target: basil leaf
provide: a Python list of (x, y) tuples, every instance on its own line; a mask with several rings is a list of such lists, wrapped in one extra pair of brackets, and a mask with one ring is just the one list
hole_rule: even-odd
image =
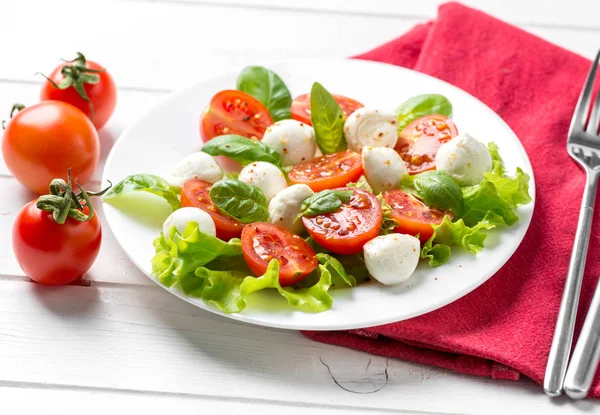
[(268, 206), (266, 197), (262, 191), (257, 187), (238, 180), (230, 179), (217, 181), (210, 190), (210, 197), (213, 202), (219, 209), (223, 213), (243, 223), (262, 222), (268, 221)]
[(237, 135), (231, 135), (222, 135), (214, 138), (204, 144), (201, 150), (206, 153), (212, 156), (226, 156), (244, 165), (257, 161), (261, 161), (268, 162), (281, 168), (280, 154), (274, 149), (268, 146), (262, 142)]
[(285, 84), (278, 75), (268, 69), (258, 66), (249, 66), (244, 68), (238, 77), (236, 88), (241, 91), (253, 96), (261, 102), (269, 111), (274, 121), (291, 118), (290, 108), (292, 103), (292, 98), (290, 93)]
[(451, 118), (452, 112), (452, 105), (448, 99), (442, 95), (438, 94), (425, 94), (412, 97), (396, 108), (395, 112), (398, 116), (398, 126), (399, 132), (411, 122), (426, 115), (435, 114), (440, 114)]
[(424, 172), (413, 176), (405, 175), (401, 184), (402, 189), (419, 197), (426, 205), (438, 208), (442, 210), (450, 210), (457, 216), (461, 216), (464, 206), (463, 193), (460, 187), (447, 172), (438, 170)]
[(159, 196), (165, 199), (170, 205), (173, 210), (180, 209), (180, 204), (177, 193), (175, 192), (167, 181), (157, 176), (148, 174), (137, 174), (135, 175), (130, 175), (111, 188), (102, 197), (103, 200), (109, 200), (130, 192), (137, 191), (142, 191), (151, 193)]
[(343, 111), (330, 93), (319, 83), (315, 82), (312, 87), (310, 95), (311, 115), (311, 120), (315, 133), (316, 142), (323, 154), (329, 154), (338, 152), (346, 149), (346, 144), (343, 133), (343, 128), (345, 119)]
[(301, 211), (298, 217), (307, 216), (315, 216), (324, 213), (333, 212), (341, 208), (342, 204), (349, 201), (353, 193), (351, 190), (334, 190), (328, 189), (314, 194), (303, 201), (301, 207)]

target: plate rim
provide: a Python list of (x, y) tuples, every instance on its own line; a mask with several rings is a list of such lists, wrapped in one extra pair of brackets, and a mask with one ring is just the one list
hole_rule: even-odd
[[(512, 135), (518, 150), (526, 164), (527, 171), (531, 172), (529, 190), (532, 201), (527, 207), (532, 212), (525, 217), (519, 217), (524, 225), (523, 236), (510, 252), (506, 260), (498, 269), (483, 279), (475, 279), (473, 283), (465, 285), (463, 289), (430, 307), (423, 308), (400, 319), (396, 318), (374, 318), (362, 320), (360, 324), (344, 324), (330, 325), (326, 327), (316, 327), (305, 324), (286, 325), (264, 320), (253, 316), (237, 313), (227, 314), (215, 307), (205, 303), (200, 299), (192, 298), (179, 291), (176, 287), (167, 287), (163, 285), (152, 275), (145, 272), (143, 267), (130, 253), (123, 245), (115, 233), (110, 219), (112, 206), (103, 202), (103, 207), (108, 205), (109, 209), (103, 209), (106, 222), (119, 246), (140, 272), (163, 289), (196, 307), (222, 317), (249, 324), (287, 330), (325, 331), (346, 330), (374, 327), (410, 319), (423, 315), (447, 306), (475, 290), (495, 275), (514, 255), (523, 242), (529, 230), (535, 209), (536, 199), (536, 184), (534, 172), (528, 155), (518, 136), (501, 116), (479, 99), (463, 89), (436, 77), (407, 68), (382, 62), (354, 58), (350, 59), (327, 59), (307, 58), (270, 61), (268, 65), (292, 65), (296, 63), (311, 63), (346, 64), (351, 62), (355, 64), (379, 66), (412, 73), (422, 77), (433, 79), (461, 92), (474, 100), (493, 117), (497, 119)], [(122, 142), (122, 137), (128, 135), (135, 127), (152, 113), (178, 96), (186, 93), (190, 90), (218, 78), (236, 76), (240, 68), (247, 65), (233, 65), (232, 70), (204, 79), (195, 81), (168, 93), (158, 102), (130, 123), (119, 135), (106, 158), (102, 174), (102, 182), (107, 181), (106, 172)], [(318, 315), (323, 313), (314, 313)]]

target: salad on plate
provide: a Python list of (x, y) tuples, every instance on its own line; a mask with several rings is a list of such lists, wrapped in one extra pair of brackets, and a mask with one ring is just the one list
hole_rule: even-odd
[(411, 97), (393, 111), (364, 107), (359, 101), (329, 92), (316, 81), (309, 92), (294, 99), (280, 76), (263, 67), (249, 66), (240, 73), (235, 90), (218, 91), (199, 118), (199, 131), (203, 144), (199, 151), (188, 155), (163, 175), (139, 174), (128, 176), (102, 196), (108, 202), (132, 191), (147, 191), (163, 198), (173, 209), (154, 242), (155, 255), (152, 261), (152, 273), (161, 284), (179, 289), (189, 297), (199, 298), (227, 313), (240, 313), (246, 306), (250, 295), (259, 290), (270, 290), (285, 299), (290, 307), (307, 312), (323, 312), (333, 307), (332, 291), (367, 284), (399, 285), (410, 278), (420, 261), (437, 268), (450, 260), (453, 248), (477, 253), (483, 249), (488, 230), (509, 227), (518, 221), (517, 207), (529, 203), (529, 176), (519, 168), (512, 175), (506, 171), (497, 146), (492, 141), (485, 145), (453, 124), (451, 102), (439, 93)]

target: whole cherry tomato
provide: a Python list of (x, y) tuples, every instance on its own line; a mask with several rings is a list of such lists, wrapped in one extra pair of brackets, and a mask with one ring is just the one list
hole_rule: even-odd
[(22, 110), (9, 121), (4, 132), (2, 142), (2, 154), (8, 168), (18, 181), (31, 190), (39, 194), (45, 193), (51, 181), (57, 177), (67, 178), (63, 174), (70, 168), (73, 175), (81, 184), (85, 184), (93, 175), (99, 160), (99, 140), (97, 132), (88, 117), (72, 105), (59, 101), (45, 101), (30, 107), (17, 106)]
[[(98, 254), (101, 243), (101, 225), (90, 201), (90, 196), (100, 194), (88, 194), (82, 189), (80, 194), (74, 195), (69, 174), (69, 182), (60, 179), (52, 180), (51, 195), (42, 196), (37, 200), (29, 203), (17, 215), (13, 228), (13, 248), (17, 261), (25, 273), (33, 280), (39, 283), (51, 285), (67, 284), (81, 277), (93, 264)], [(63, 204), (64, 199), (69, 199), (71, 204)]]
[(52, 100), (62, 101), (72, 105), (79, 109), (89, 117), (98, 131), (104, 126), (111, 116), (116, 106), (117, 90), (116, 85), (112, 77), (102, 66), (95, 62), (86, 60), (83, 54), (78, 53), (77, 59), (63, 63), (53, 70), (42, 86), (40, 97), (41, 101)]

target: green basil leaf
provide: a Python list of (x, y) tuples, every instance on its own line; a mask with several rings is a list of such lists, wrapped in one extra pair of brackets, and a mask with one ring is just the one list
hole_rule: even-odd
[(177, 193), (175, 192), (167, 181), (157, 176), (148, 174), (136, 174), (127, 177), (107, 191), (102, 197), (103, 200), (109, 200), (130, 192), (137, 191), (142, 191), (151, 193), (159, 196), (165, 199), (174, 210), (181, 208)]
[(341, 208), (342, 204), (348, 202), (353, 194), (353, 190), (334, 190), (328, 189), (314, 194), (303, 201), (301, 207), (301, 211), (298, 217), (307, 216), (315, 216), (324, 213), (333, 212)]
[(402, 189), (419, 197), (426, 205), (438, 208), (442, 210), (451, 210), (457, 217), (462, 214), (464, 204), (463, 197), (463, 193), (460, 187), (447, 172), (438, 170), (424, 172), (413, 176), (405, 175), (401, 184)]
[(219, 209), (223, 213), (243, 223), (262, 222), (268, 221), (268, 205), (265, 194), (257, 187), (238, 180), (230, 179), (225, 179), (217, 182), (213, 185), (210, 191), (210, 197), (213, 202)]
[(452, 105), (448, 99), (442, 95), (438, 94), (426, 94), (412, 97), (396, 108), (395, 112), (398, 116), (398, 124), (399, 132), (407, 126), (411, 122), (426, 115), (435, 114), (440, 114), (448, 117), (452, 117)]
[(345, 119), (343, 111), (330, 93), (319, 83), (315, 82), (312, 87), (310, 95), (311, 115), (311, 120), (315, 133), (316, 142), (323, 154), (329, 154), (338, 152), (346, 149), (346, 144), (343, 133), (343, 128)]
[(257, 161), (261, 161), (268, 162), (281, 168), (280, 154), (274, 149), (268, 146), (262, 142), (237, 135), (222, 135), (212, 139), (204, 144), (201, 150), (206, 153), (212, 156), (226, 156), (244, 165)]
[(277, 74), (270, 70), (259, 66), (248, 66), (242, 70), (237, 79), (237, 89), (254, 97), (260, 101), (269, 111), (274, 121), (291, 118), (290, 108), (292, 103), (292, 97), (287, 87)]

